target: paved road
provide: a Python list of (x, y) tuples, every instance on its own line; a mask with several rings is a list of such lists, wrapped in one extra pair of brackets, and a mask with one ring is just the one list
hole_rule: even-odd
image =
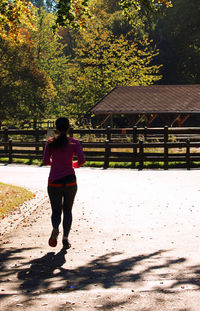
[[(50, 211), (48, 201), (43, 202), (27, 220), (21, 222), (19, 226), (10, 233), (5, 235), (2, 247), (2, 262), (0, 291), (1, 297), (0, 303), (1, 311), (18, 309), (25, 310), (105, 310), (124, 310), (151, 311), (156, 310), (199, 311), (200, 267), (199, 259), (200, 245), (200, 170), (142, 171), (123, 169), (100, 169), (82, 168), (77, 171), (77, 176), (79, 188), (74, 207), (74, 220), (71, 235), (72, 248), (66, 254), (62, 251), (60, 240), (55, 250), (50, 249), (47, 244), (50, 228)], [(22, 166), (14, 165), (0, 165), (0, 181), (24, 186), (43, 195), (46, 193), (46, 184), (49, 168), (45, 167)]]

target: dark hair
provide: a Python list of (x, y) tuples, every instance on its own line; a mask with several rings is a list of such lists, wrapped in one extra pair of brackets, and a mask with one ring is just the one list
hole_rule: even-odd
[(67, 144), (68, 142), (68, 137), (67, 139), (66, 133), (69, 128), (69, 120), (65, 117), (61, 117), (57, 119), (55, 125), (56, 123), (56, 128), (59, 132), (59, 134), (58, 136), (54, 138), (49, 140), (50, 145), (54, 148), (61, 147)]
[(56, 129), (61, 132), (66, 132), (69, 128), (69, 120), (65, 117), (61, 117), (57, 119), (55, 125), (56, 123)]

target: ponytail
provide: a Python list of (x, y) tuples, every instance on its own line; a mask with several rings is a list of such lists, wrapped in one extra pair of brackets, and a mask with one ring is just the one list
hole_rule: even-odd
[(64, 146), (68, 143), (68, 139), (65, 132), (61, 132), (58, 136), (49, 140), (49, 143), (52, 148), (59, 148)]

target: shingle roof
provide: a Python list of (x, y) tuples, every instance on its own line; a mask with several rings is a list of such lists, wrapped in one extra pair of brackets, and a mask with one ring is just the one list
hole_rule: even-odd
[(200, 84), (198, 85), (171, 85), (137, 86), (120, 86), (115, 88), (109, 93), (106, 96), (90, 109), (90, 112), (97, 114), (128, 114), (133, 113), (137, 114), (146, 113), (192, 113), (196, 112), (200, 113)]

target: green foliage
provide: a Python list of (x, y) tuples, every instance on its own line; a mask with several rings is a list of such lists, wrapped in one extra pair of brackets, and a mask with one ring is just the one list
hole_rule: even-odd
[[(131, 10), (131, 18), (134, 23), (131, 22), (125, 15), (118, 2), (118, 0), (112, 0), (111, 3), (107, 0), (99, 0), (97, 1), (93, 1), (93, 5), (90, 6), (91, 13), (94, 18), (96, 24), (99, 23), (107, 29), (112, 32), (113, 35), (116, 36), (124, 35), (125, 37), (128, 33), (130, 38), (130, 32), (134, 30), (138, 37), (142, 39), (144, 35), (148, 37), (148, 33), (145, 27), (149, 22), (150, 14), (149, 12), (148, 16), (140, 14), (138, 10), (133, 7)], [(112, 10), (112, 2), (116, 3), (115, 4)], [(133, 41), (135, 36), (132, 36)], [(149, 23), (152, 24), (152, 21)]]
[[(143, 22), (135, 6), (128, 7), (133, 14), (137, 25), (134, 32), (123, 14), (121, 7), (123, 3), (116, 0), (70, 1), (62, 0), (58, 1), (58, 10), (57, 15), (45, 12), (43, 5), (47, 11), (47, 3), (54, 5), (53, 1), (33, 0), (32, 2), (39, 7), (38, 11), (24, 0), (13, 0), (10, 10), (12, 14), (8, 18), (8, 12), (10, 4), (9, 0), (4, 0), (0, 5), (0, 10), (4, 13), (2, 26), (0, 30), (0, 112), (3, 119), (27, 119), (31, 118), (38, 119), (57, 116), (62, 113), (84, 113), (116, 85), (145, 85), (152, 84), (160, 79), (159, 71), (160, 67), (153, 65), (153, 61), (158, 52), (152, 47), (152, 43), (148, 40), (143, 29)], [(55, 23), (57, 17), (57, 24), (72, 26), (73, 30), (63, 28), (51, 29)], [(17, 12), (17, 18), (14, 17), (13, 12)], [(5, 11), (2, 4), (5, 4)]]
[(44, 11), (42, 8), (37, 16), (37, 20), (36, 25), (37, 31), (33, 31), (32, 38), (33, 48), (36, 61), (39, 68), (46, 73), (51, 80), (56, 90), (56, 97), (54, 98), (54, 102), (50, 104), (49, 110), (51, 115), (59, 113), (60, 106), (66, 103), (67, 84), (68, 74), (66, 69), (68, 60), (64, 53), (65, 46), (61, 42), (62, 37), (60, 36), (58, 31), (53, 33), (52, 27), (55, 20), (55, 16), (51, 14)]
[[(115, 12), (121, 10), (120, 3), (119, 5), (119, 0), (104, 0), (103, 2), (102, 0), (103, 6), (103, 7), (107, 13), (113, 14)], [(99, 4), (102, 1), (98, 1)]]
[[(132, 29), (132, 27), (125, 16), (123, 15), (122, 11), (118, 10), (120, 11), (116, 11), (112, 14), (110, 14), (109, 19), (109, 24), (108, 22), (107, 27), (113, 34), (113, 35), (117, 37), (118, 36), (122, 35), (126, 36)], [(144, 33), (143, 34), (144, 36)]]
[(24, 34), (22, 30), (22, 27), (26, 27), (26, 29), (32, 29), (32, 22), (34, 18), (34, 10), (33, 8), (28, 1), (24, 0), (12, 0), (14, 1), (6, 0), (1, 0), (0, 5), (0, 37), (8, 40), (12, 39), (13, 40), (22, 40), (22, 42), (24, 38)]
[(124, 12), (129, 18), (131, 15), (132, 10), (134, 10), (141, 11), (143, 15), (144, 14), (146, 13), (147, 14), (151, 12), (157, 12), (163, 4), (165, 4), (167, 8), (168, 7), (172, 5), (172, 1), (164, 0), (120, 0), (119, 2), (124, 11)]
[(88, 0), (78, 0), (74, 1), (68, 0), (60, 0), (58, 1), (57, 12), (57, 18), (56, 22), (58, 26), (69, 26), (73, 28), (77, 28), (85, 26), (85, 22), (86, 18), (91, 15), (90, 14), (88, 8)]
[(68, 72), (71, 83), (69, 87), (69, 97), (71, 104), (70, 109), (78, 113), (86, 111), (114, 87), (118, 85), (125, 85), (129, 86), (138, 85), (146, 85), (151, 84), (160, 79), (159, 72), (159, 66), (153, 66), (151, 63), (157, 52), (153, 51), (147, 39), (139, 40), (135, 37), (133, 41), (129, 40), (122, 35), (118, 38), (115, 37), (110, 33), (102, 28), (95, 29), (95, 26), (91, 32), (82, 32), (82, 39), (77, 42), (77, 46), (74, 50), (74, 57), (72, 61), (68, 63)]
[(200, 83), (199, 69), (200, 65), (200, 21), (199, 17), (200, 11), (200, 3), (194, 0), (176, 0), (173, 7), (170, 10), (166, 10), (165, 15), (160, 17), (158, 20), (156, 29), (153, 33), (156, 42), (160, 50), (160, 60), (164, 65), (163, 70), (164, 68), (163, 74), (164, 78), (163, 83), (170, 84), (189, 84)]
[(14, 120), (18, 119), (42, 117), (47, 109), (49, 101), (55, 96), (55, 91), (50, 79), (45, 72), (39, 69), (34, 57), (30, 33), (34, 30), (35, 10), (24, 0), (16, 0), (11, 2), (5, 0), (0, 6), (1, 13), (0, 40), (0, 110), (1, 120)]
[(31, 118), (34, 116), (41, 117), (44, 113), (48, 102), (51, 97), (55, 95), (54, 88), (50, 80), (44, 71), (39, 70), (36, 64), (30, 47), (22, 42), (12, 43), (0, 37), (0, 110), (1, 120), (8, 119), (14, 120), (22, 118)]
[[(86, 25), (86, 20), (88, 16), (92, 16), (89, 8), (92, 2), (88, 0), (59, 0), (58, 2), (57, 19), (56, 23), (60, 26), (83, 27)], [(133, 23), (133, 14), (132, 14), (135, 10), (139, 11), (143, 14), (148, 14), (153, 12), (157, 12), (161, 5), (164, 4), (167, 6), (171, 6), (171, 1), (167, 0), (120, 0), (116, 1), (114, 0), (110, 1), (106, 0), (105, 3), (106, 8), (112, 9), (112, 4), (114, 10), (117, 10), (118, 6), (121, 6), (122, 9), (127, 18)]]
[(144, 85), (153, 84), (161, 78), (159, 74), (160, 66), (156, 66), (152, 64), (153, 60), (158, 53), (152, 46), (152, 43), (140, 32), (139, 36), (136, 35), (136, 32), (132, 31), (130, 26), (120, 10), (120, 6), (118, 5), (118, 1), (112, 0), (113, 5), (115, 2), (114, 13), (111, 13), (111, 5), (110, 1), (104, 0), (97, 1), (92, 1), (89, 8), (94, 19), (86, 19), (87, 29), (79, 30), (79, 35), (76, 35), (76, 42), (72, 54), (73, 56), (69, 62), (67, 71), (69, 76), (68, 89), (68, 102), (70, 103), (68, 111), (74, 113), (84, 113), (114, 87), (118, 85)]

